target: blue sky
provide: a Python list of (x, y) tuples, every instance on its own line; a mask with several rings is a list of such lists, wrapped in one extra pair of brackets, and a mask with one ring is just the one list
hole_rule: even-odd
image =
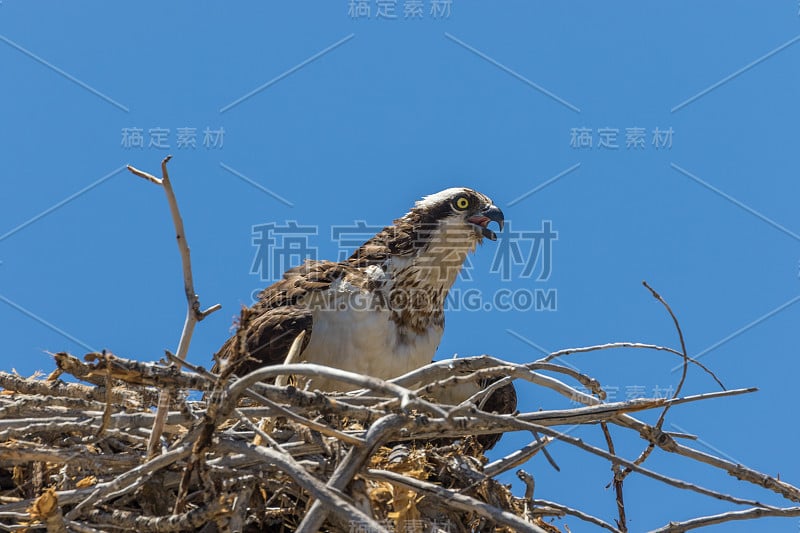
[[(174, 154), (170, 168), (191, 244), (196, 287), (204, 304), (224, 307), (198, 326), (188, 359), (204, 365), (227, 336), (237, 310), (266, 281), (252, 272), (255, 258), (268, 252), (253, 245), (254, 225), (289, 223), (318, 228), (305, 242), (316, 257), (335, 259), (341, 248), (330, 228), (388, 224), (424, 195), (452, 186), (468, 185), (490, 196), (504, 211), (513, 231), (536, 232), (548, 220), (557, 235), (546, 280), (541, 260), (530, 264), (531, 238), (518, 240), (522, 260), (509, 263), (508, 277), (493, 270), (499, 243), (484, 244), (456, 289), (478, 291), (489, 303), (499, 291), (546, 295), (553, 306), (482, 312), (451, 308), (439, 357), (488, 353), (520, 363), (537, 359), (547, 350), (625, 340), (680, 346), (668, 315), (640, 284), (645, 279), (669, 301), (681, 321), (689, 350), (713, 369), (729, 388), (758, 386), (758, 394), (675, 407), (664, 427), (701, 435), (695, 445), (799, 484), (795, 415), (800, 284), (800, 236), (797, 132), (800, 85), (800, 5), (796, 2), (614, 2), (451, 2), (449, 12), (431, 13), (433, 0), (424, 0), (421, 17), (404, 17), (405, 0), (396, 1), (395, 18), (378, 16), (379, 4), (371, 0), (369, 17), (349, 12), (348, 0), (268, 3), (34, 3), (0, 1), (0, 63), (3, 72), (0, 141), (4, 193), (0, 197), (0, 308), (2, 368), (26, 374), (53, 369), (47, 352), (106, 348), (122, 356), (151, 360), (176, 347), (185, 310), (179, 260), (163, 191), (120, 169), (127, 163), (155, 173), (163, 156)], [(551, 451), (563, 470), (558, 474), (540, 456), (524, 467), (537, 477), (537, 495), (613, 520), (616, 512), (607, 463), (556, 443)], [(567, 361), (600, 380), (617, 401), (641, 390), (647, 396), (676, 385), (675, 357), (643, 351), (612, 351), (572, 356)], [(671, 489), (634, 475), (625, 482), (629, 524), (632, 531), (733, 508), (715, 500)], [(646, 466), (728, 493), (779, 504), (778, 498), (709, 469), (657, 451)], [(569, 407), (569, 401), (521, 383), (521, 410)], [(619, 453), (633, 459), (646, 443), (617, 431)], [(692, 369), (685, 393), (716, 390), (712, 379)], [(527, 443), (528, 435), (506, 437), (492, 458)], [(796, 531), (796, 518), (763, 522), (772, 531)], [(585, 427), (571, 433), (602, 446), (598, 428)], [(711, 530), (748, 532), (751, 526), (730, 524)], [(577, 520), (566, 521), (573, 532), (590, 530)], [(524, 491), (513, 474), (503, 480)]]

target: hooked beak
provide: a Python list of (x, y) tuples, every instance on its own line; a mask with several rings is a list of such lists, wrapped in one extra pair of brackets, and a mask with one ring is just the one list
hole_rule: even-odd
[(490, 205), (478, 214), (472, 216), (467, 219), (469, 223), (473, 224), (482, 236), (494, 241), (497, 237), (496, 233), (488, 228), (489, 222), (493, 221), (498, 224), (500, 231), (502, 231), (504, 224), (504, 216), (502, 211), (495, 205)]

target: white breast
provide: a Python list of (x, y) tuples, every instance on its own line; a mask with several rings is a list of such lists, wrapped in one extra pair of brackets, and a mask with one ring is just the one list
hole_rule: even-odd
[[(391, 319), (387, 310), (376, 310), (371, 306), (373, 294), (361, 290), (346, 282), (338, 282), (331, 286), (333, 306), (314, 310), (311, 339), (302, 355), (302, 361), (325, 365), (384, 379), (396, 377), (431, 362), (442, 336), (443, 328), (433, 326), (424, 334), (412, 337), (410, 341), (401, 343), (398, 337), (396, 324)], [(312, 380), (311, 389), (350, 391), (352, 387), (318, 378)]]

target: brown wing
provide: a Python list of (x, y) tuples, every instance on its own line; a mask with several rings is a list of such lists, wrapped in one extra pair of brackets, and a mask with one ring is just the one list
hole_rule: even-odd
[[(515, 387), (513, 382), (496, 389), (487, 399), (482, 409), (487, 412), (493, 412), (499, 414), (511, 414), (515, 412), (517, 407), (517, 396)], [(494, 434), (478, 435), (476, 439), (484, 450), (490, 450), (501, 439), (502, 433)], [(480, 386), (484, 388), (501, 378), (482, 380)]]
[(350, 265), (363, 268), (375, 264), (380, 264), (391, 256), (408, 256), (413, 254), (419, 245), (417, 241), (418, 237), (411, 222), (401, 219), (396, 219), (394, 225), (385, 227), (378, 233), (367, 241), (353, 253), (347, 261)]
[(218, 373), (221, 364), (236, 364), (235, 373), (241, 376), (261, 367), (283, 363), (295, 338), (302, 332), (306, 333), (301, 349), (305, 349), (310, 339), (313, 325), (311, 309), (308, 305), (309, 296), (329, 288), (332, 282), (343, 275), (343, 268), (340, 264), (326, 261), (306, 261), (305, 263), (286, 272), (281, 280), (266, 288), (259, 295), (259, 301), (251, 307), (244, 333), (244, 353), (237, 353), (237, 334), (227, 340), (215, 356), (216, 361), (212, 370)]

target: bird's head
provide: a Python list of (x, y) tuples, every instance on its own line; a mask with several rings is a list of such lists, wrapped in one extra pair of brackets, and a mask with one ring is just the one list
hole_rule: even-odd
[(484, 239), (497, 240), (497, 235), (488, 225), (494, 221), (502, 231), (504, 220), (503, 212), (486, 196), (470, 188), (459, 187), (447, 189), (425, 197), (415, 203), (414, 207), (402, 217), (395, 220), (393, 225), (385, 228), (356, 251), (349, 259), (351, 264), (380, 266), (388, 259), (387, 266), (397, 280), (410, 287), (428, 287), (444, 295), (452, 285), (462, 267), (468, 253), (472, 252)]
[(367, 269), (368, 275), (374, 284), (387, 289), (390, 307), (396, 312), (398, 322), (416, 332), (425, 331), (431, 323), (442, 325), (444, 300), (462, 268), (466, 258), (484, 239), (497, 240), (497, 235), (488, 225), (494, 221), (502, 231), (504, 220), (503, 212), (488, 197), (472, 189), (461, 187), (447, 189), (418, 200), (410, 211), (362, 245), (348, 260), (349, 264)]
[(428, 228), (435, 235), (435, 229), (452, 231), (467, 230), (465, 234), (472, 237), (475, 242), (481, 242), (484, 237), (493, 240), (497, 239), (496, 233), (488, 227), (490, 222), (496, 222), (501, 231), (504, 225), (504, 216), (502, 211), (494, 204), (490, 198), (469, 188), (458, 187), (447, 189), (425, 197), (417, 202), (412, 210), (404, 217), (415, 221), (417, 227)]
[(393, 264), (405, 274), (424, 286), (429, 286), (445, 294), (452, 285), (462, 267), (468, 253), (472, 252), (484, 239), (497, 240), (497, 235), (488, 225), (495, 221), (502, 231), (504, 219), (502, 211), (492, 203), (490, 198), (469, 188), (460, 187), (447, 189), (423, 198), (403, 217), (395, 221), (389, 247), (398, 258)]

